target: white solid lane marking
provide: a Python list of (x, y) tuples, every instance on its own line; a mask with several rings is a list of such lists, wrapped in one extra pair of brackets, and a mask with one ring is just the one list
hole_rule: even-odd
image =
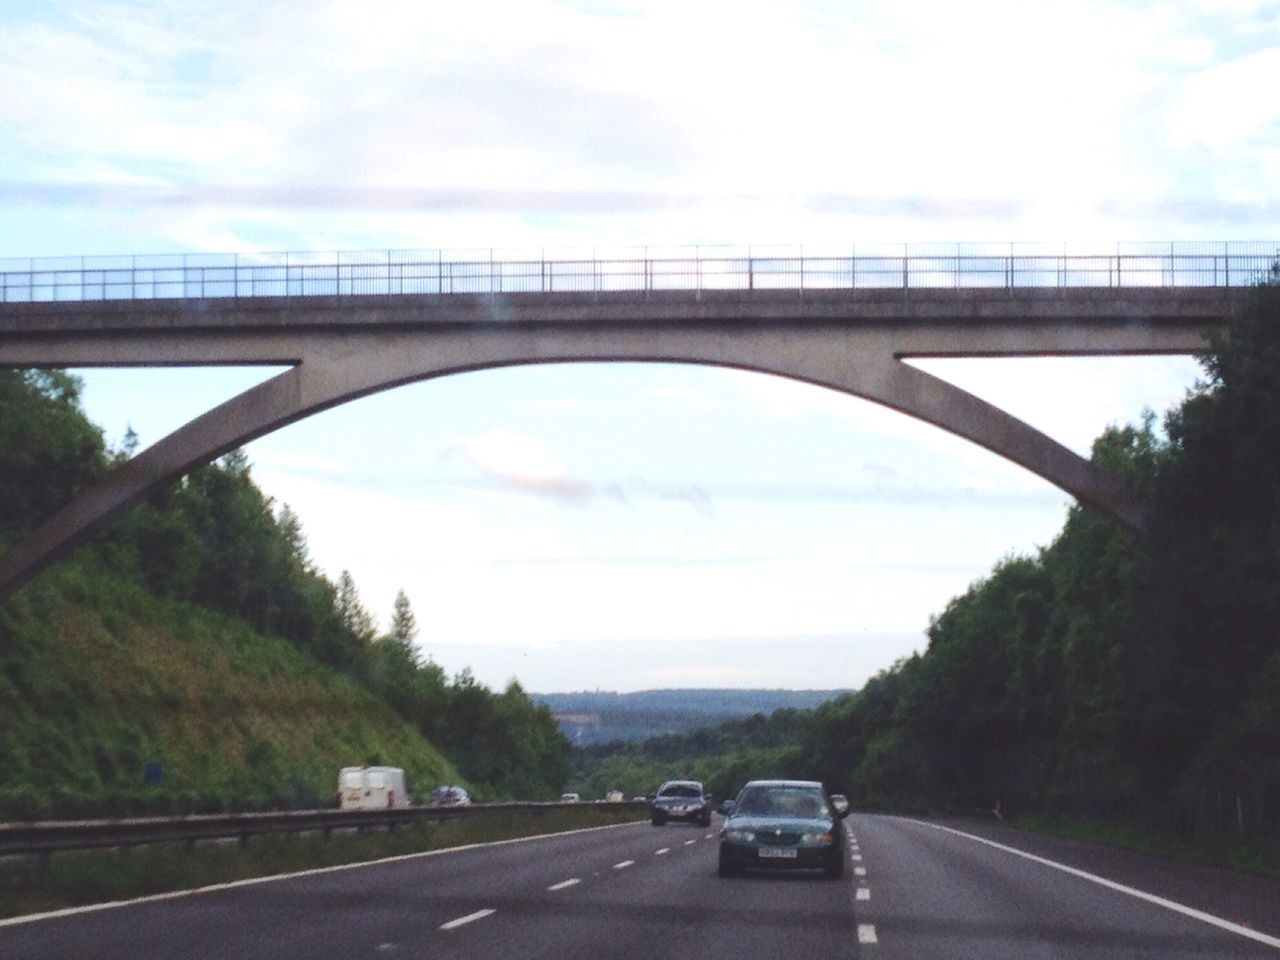
[(697, 842), (695, 838), (694, 840), (690, 840), (684, 841), (684, 845), (687, 846), (693, 845)]
[(871, 892), (869, 887), (859, 887), (856, 892), (856, 900), (863, 901), (869, 901)]
[(578, 884), (581, 882), (579, 878), (571, 878), (547, 887), (547, 891), (556, 891), (568, 888)]
[(620, 862), (613, 865), (613, 869), (618, 870), (623, 869), (630, 866), (634, 864), (635, 860), (625, 860)]
[(554, 833), (469, 844), (326, 867), (314, 868), (291, 872), (209, 885), (193, 889), (172, 891), (123, 900), (60, 909), (4, 919), (0, 919), (0, 928), (71, 916), (86, 913), (123, 908), (143, 904), (183, 898), (272, 882), (339, 872), (411, 860), (445, 856), (484, 848), (504, 846), (634, 826), (647, 820), (627, 823), (575, 829)]
[(661, 848), (655, 851), (655, 855), (662, 855), (667, 854), (670, 850), (670, 848)]
[(947, 827), (922, 821), (908, 819), (909, 822), (954, 834), (1001, 850), (1095, 883), (1107, 888), (1136, 898), (1270, 946), (1280, 948), (1280, 939), (1207, 913), (1107, 879), (985, 838)]
[(867, 871), (865, 867), (857, 867), (853, 870), (856, 876), (866, 876)]
[(457, 918), (440, 925), (439, 930), (452, 930), (475, 921), (490, 916), (497, 911), (491, 908), (486, 908), (465, 916)]
[(858, 924), (858, 939), (859, 943), (870, 944), (878, 942), (874, 925), (870, 924)]

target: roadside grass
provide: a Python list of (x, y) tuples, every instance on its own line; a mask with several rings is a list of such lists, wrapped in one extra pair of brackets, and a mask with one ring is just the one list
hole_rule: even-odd
[(1090, 820), (1033, 815), (1025, 815), (1003, 823), (1021, 830), (1112, 846), (1147, 853), (1155, 854), (1207, 865), (1223, 867), (1263, 876), (1280, 878), (1280, 845), (1251, 842), (1240, 839), (1196, 842), (1178, 838), (1133, 825)]
[(613, 810), (585, 806), (581, 809), (526, 812), (497, 811), (432, 823), (426, 821), (392, 830), (378, 829), (331, 834), (327, 839), (320, 832), (254, 836), (243, 849), (237, 842), (203, 842), (190, 849), (183, 843), (154, 844), (127, 849), (56, 853), (48, 858), (13, 858), (0, 863), (0, 918), (121, 900), (272, 875), (494, 841), (632, 821), (639, 819), (634, 810)]
[[(436, 784), (465, 784), (476, 798), (484, 796), (417, 729), (353, 678), (338, 672), (281, 638), (254, 633), (247, 625), (190, 603), (154, 597), (139, 584), (74, 558), (48, 570), (0, 606), (0, 755), (4, 760), (0, 789), (0, 820), (46, 820), (318, 808), (332, 803), (341, 766), (388, 764), (404, 768), (410, 795), (424, 797)], [(160, 775), (159, 784), (144, 777), (149, 760)]]

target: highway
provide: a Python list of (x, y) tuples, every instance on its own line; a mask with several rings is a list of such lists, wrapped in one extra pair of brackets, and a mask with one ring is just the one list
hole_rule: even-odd
[(708, 960), (778, 957), (951, 958), (1268, 958), (1280, 960), (1280, 883), (1085, 844), (1026, 835), (996, 826), (928, 823), (902, 818), (851, 814), (849, 868), (842, 882), (811, 875), (764, 874), (723, 880), (716, 876), (716, 830), (676, 824), (654, 829), (647, 822), (406, 858), (19, 922), (0, 922), (0, 955), (9, 960), (185, 958), (517, 958), (687, 957)]

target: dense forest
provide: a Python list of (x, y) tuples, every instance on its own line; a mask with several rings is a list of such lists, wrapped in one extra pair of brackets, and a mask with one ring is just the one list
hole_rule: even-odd
[(1146, 494), (1151, 509), (1147, 536), (1133, 535), (1088, 508), (1074, 507), (1056, 540), (1032, 556), (1009, 556), (929, 622), (927, 650), (877, 675), (861, 689), (817, 708), (716, 727), (696, 735), (575, 749), (575, 782), (585, 790), (616, 786), (645, 793), (668, 776), (697, 776), (723, 797), (751, 777), (786, 775), (821, 779), (865, 809), (959, 811), (1055, 817), (1143, 828), (1163, 835), (1213, 844), (1242, 839), (1280, 860), (1280, 273), (1258, 288), (1229, 331), (1213, 340), (1201, 381), (1158, 431), (1151, 414), (1139, 425), (1108, 429), (1094, 444), (1093, 460)]
[(1093, 460), (1143, 491), (1150, 501), (1149, 536), (1133, 536), (1087, 508), (1073, 508), (1059, 537), (1035, 556), (1006, 558), (929, 624), (927, 650), (872, 679), (859, 694), (820, 708), (801, 747), (800, 766), (841, 788), (864, 807), (999, 810), (1005, 815), (1032, 812), (1147, 825), (1185, 837), (1240, 837), (1280, 845), (1280, 288), (1277, 275), (1257, 290), (1228, 332), (1213, 341), (1201, 384), (1165, 420), (1165, 439), (1158, 436), (1150, 416), (1139, 426), (1109, 429), (1094, 445)]
[[(569, 772), (568, 746), (547, 708), (533, 703), (515, 681), (496, 694), (464, 671), (453, 679), (417, 651), (415, 617), (402, 592), (389, 631), (379, 632), (345, 572), (335, 585), (310, 562), (301, 523), (287, 506), (277, 506), (254, 484), (246, 456), (236, 451), (153, 496), (106, 533), (0, 605), (0, 767), (5, 770), (0, 816), (147, 808), (198, 809), (328, 802), (341, 763), (394, 762), (416, 771), (419, 792), (445, 777), (461, 777), (482, 797), (548, 798), (558, 794)], [(113, 451), (79, 407), (79, 381), (60, 371), (0, 371), (0, 550), (132, 453), (132, 438)], [(185, 774), (156, 789), (140, 790), (144, 757), (175, 752), (186, 757)], [(200, 761), (190, 727), (202, 723), (236, 747), (216, 751), (217, 763)], [(335, 716), (346, 716), (363, 729), (359, 736), (321, 736)], [(262, 707), (255, 731), (243, 729), (253, 704)], [(290, 682), (269, 707), (263, 704), (286, 676)]]

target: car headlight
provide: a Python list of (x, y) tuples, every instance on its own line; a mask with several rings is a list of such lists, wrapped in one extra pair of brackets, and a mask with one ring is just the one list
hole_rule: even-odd
[(829, 845), (834, 841), (831, 833), (818, 833), (806, 833), (801, 836), (800, 841), (802, 845)]
[(724, 840), (730, 840), (750, 843), (755, 841), (755, 835), (753, 831), (735, 828), (729, 829), (722, 829), (720, 836)]

